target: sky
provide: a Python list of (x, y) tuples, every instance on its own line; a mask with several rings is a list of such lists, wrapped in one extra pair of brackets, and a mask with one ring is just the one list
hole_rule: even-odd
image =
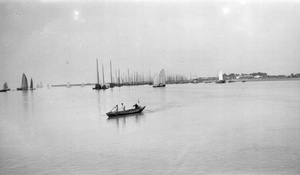
[[(96, 57), (99, 61), (99, 69), (103, 63), (105, 75), (105, 81), (109, 83), (109, 62), (112, 61), (113, 75), (118, 68), (121, 72), (134, 71), (147, 75), (157, 73), (163, 68), (167, 75), (182, 74), (188, 76), (217, 76), (220, 69), (225, 73), (241, 73), (266, 72), (271, 75), (282, 74), (300, 73), (300, 1), (292, 0), (283, 1), (233, 0), (204, 0), (200, 1), (192, 0), (181, 1), (169, 0), (162, 1), (154, 0), (123, 0), (103, 1), (63, 0), (11, 1), (1, 0), (0, 5), (0, 86), (7, 82), (10, 88), (20, 87), (22, 75), (24, 72), (29, 80), (31, 77), (36, 85), (39, 81), (44, 84), (89, 83), (96, 83)], [(100, 77), (102, 77), (102, 70), (100, 69)]]

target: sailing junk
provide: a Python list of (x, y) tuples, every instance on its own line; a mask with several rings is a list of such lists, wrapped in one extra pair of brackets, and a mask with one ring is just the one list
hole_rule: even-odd
[(105, 85), (104, 72), (104, 68), (102, 63), (102, 72), (103, 80), (103, 84), (101, 88), (104, 90), (109, 88)]
[(165, 87), (166, 85), (166, 78), (164, 69), (162, 69), (159, 74), (159, 75), (158, 77), (156, 73), (154, 79), (153, 83), (153, 87)]
[(5, 82), (3, 86), (3, 88), (4, 89), (0, 90), (0, 92), (5, 92), (10, 90), (8, 87), (7, 83)]
[(97, 74), (97, 84), (94, 85), (96, 86), (92, 89), (98, 90), (101, 90), (101, 85), (99, 83), (99, 77), (98, 64), (98, 59), (96, 60)]
[(22, 77), (22, 81), (21, 86), (20, 88), (17, 88), (17, 90), (28, 90), (28, 83), (26, 75), (23, 73)]
[(223, 75), (221, 70), (220, 69), (219, 76), (219, 80), (216, 81), (216, 83), (220, 84), (221, 83), (225, 83), (227, 82), (223, 79)]
[(110, 60), (110, 76), (111, 80), (110, 84), (110, 88), (113, 88), (115, 85), (115, 83), (113, 83), (112, 72), (112, 65)]
[(33, 81), (31, 77), (30, 90), (35, 90), (35, 88), (33, 88)]

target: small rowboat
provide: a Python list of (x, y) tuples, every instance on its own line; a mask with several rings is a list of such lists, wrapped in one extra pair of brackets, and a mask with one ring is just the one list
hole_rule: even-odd
[(123, 111), (118, 111), (110, 112), (106, 113), (108, 117), (116, 117), (118, 116), (131, 114), (140, 113), (144, 110), (146, 106), (142, 107), (139, 107), (135, 109), (131, 109)]

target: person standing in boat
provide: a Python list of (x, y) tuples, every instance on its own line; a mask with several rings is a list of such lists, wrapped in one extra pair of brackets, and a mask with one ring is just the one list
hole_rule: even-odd
[(123, 103), (121, 103), (121, 110), (122, 108), (124, 112), (125, 110), (125, 105), (124, 107)]

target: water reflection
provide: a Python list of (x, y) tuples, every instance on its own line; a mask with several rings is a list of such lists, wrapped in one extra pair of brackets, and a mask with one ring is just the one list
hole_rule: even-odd
[(140, 123), (141, 119), (143, 119), (145, 117), (144, 113), (140, 113), (138, 114), (134, 114), (123, 116), (108, 118), (107, 121), (109, 123), (116, 123), (116, 125), (118, 128), (122, 125), (124, 127), (125, 127), (127, 122), (134, 121), (138, 124)]
[(33, 121), (34, 113), (34, 102), (33, 104), (34, 97), (33, 93), (34, 94), (32, 90), (25, 90), (27, 91), (22, 91), (23, 109), (22, 111), (23, 111), (20, 116), (22, 119), (24, 123), (23, 124), (27, 127), (21, 127), (23, 128), (23, 132), (27, 135), (31, 137), (32, 137), (35, 135), (34, 132), (34, 119)]
[(99, 111), (99, 116), (101, 113), (101, 104), (100, 95), (100, 91), (99, 90), (95, 90), (97, 91), (97, 98)]
[(23, 102), (23, 106), (25, 114), (28, 114), (28, 102), (29, 104), (28, 95), (28, 91), (22, 91)]

